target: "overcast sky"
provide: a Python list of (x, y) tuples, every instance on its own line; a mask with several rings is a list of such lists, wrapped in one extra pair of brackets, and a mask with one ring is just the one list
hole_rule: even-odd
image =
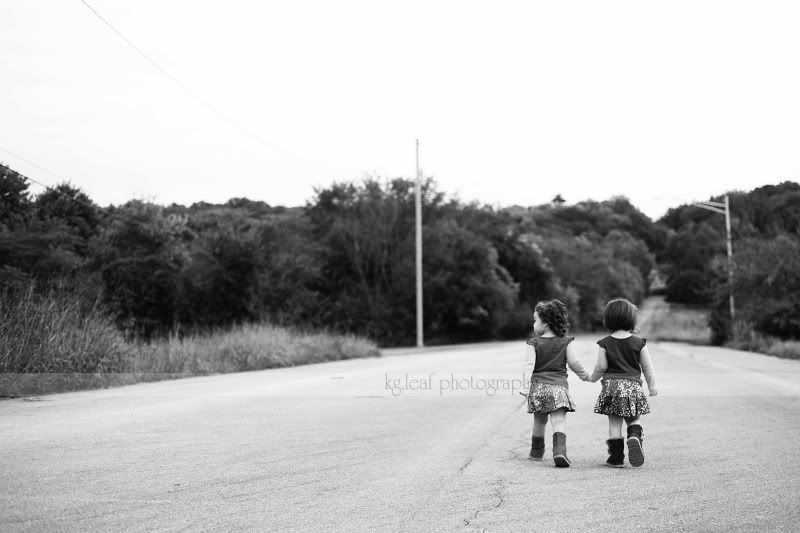
[(421, 141), (421, 166), (449, 195), (495, 205), (532, 205), (547, 202), (560, 192), (568, 202), (624, 195), (651, 217), (661, 216), (669, 207), (728, 191), (800, 179), (800, 2), (582, 2), (288, 1), (284, 2), (171, 0), (85, 1), (170, 75), (159, 70), (102, 22), (81, 0), (0, 0), (0, 161), (49, 185), (67, 178), (103, 206), (138, 198), (163, 203), (221, 202), (242, 196), (276, 205), (300, 205), (313, 196), (313, 188), (369, 175), (414, 177), (416, 137)]

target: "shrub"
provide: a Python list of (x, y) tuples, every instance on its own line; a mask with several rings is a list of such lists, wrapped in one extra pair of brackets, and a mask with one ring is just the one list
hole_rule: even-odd
[(713, 295), (713, 279), (710, 273), (705, 271), (694, 269), (678, 271), (669, 277), (665, 291), (666, 301), (693, 304), (707, 304), (711, 302)]

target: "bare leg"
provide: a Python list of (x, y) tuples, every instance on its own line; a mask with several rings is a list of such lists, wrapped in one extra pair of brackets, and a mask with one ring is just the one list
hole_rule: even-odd
[(565, 433), (566, 421), (566, 415), (567, 411), (566, 408), (561, 408), (550, 413), (550, 420), (552, 427), (554, 433), (557, 432)]
[(534, 437), (543, 437), (545, 433), (545, 429), (548, 419), (549, 414), (545, 413), (534, 413), (534, 421), (532, 435)]
[(622, 428), (623, 418), (619, 416), (615, 415), (608, 415), (609, 429), (609, 439), (622, 439)]
[(640, 417), (625, 417), (625, 422), (627, 426), (634, 425), (632, 424), (637, 424), (641, 426)]

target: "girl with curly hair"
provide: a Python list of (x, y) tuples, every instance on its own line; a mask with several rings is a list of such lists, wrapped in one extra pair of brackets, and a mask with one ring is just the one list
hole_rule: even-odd
[(567, 364), (583, 381), (587, 380), (589, 376), (579, 360), (571, 343), (575, 338), (566, 336), (569, 325), (566, 305), (558, 299), (536, 303), (533, 328), (536, 335), (527, 341), (526, 362), (524, 366), (525, 378), (524, 382), (529, 385), (529, 389), (523, 393), (528, 399), (528, 413), (534, 414), (530, 460), (542, 461), (545, 450), (545, 429), (549, 418), (553, 431), (553, 458), (556, 467), (570, 467), (570, 461), (567, 456), (565, 427), (566, 423), (566, 413), (575, 411), (575, 405), (569, 393), (567, 378)]

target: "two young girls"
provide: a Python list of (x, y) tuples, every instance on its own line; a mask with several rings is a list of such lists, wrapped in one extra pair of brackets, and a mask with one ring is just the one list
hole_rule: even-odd
[(544, 453), (544, 430), (549, 417), (553, 430), (553, 457), (556, 467), (567, 467), (571, 464), (566, 454), (565, 413), (575, 411), (575, 406), (568, 389), (566, 366), (570, 367), (581, 380), (594, 382), (602, 378), (602, 389), (593, 412), (608, 416), (609, 430), (607, 466), (624, 468), (625, 464), (622, 422), (627, 424), (627, 441), (630, 465), (638, 467), (644, 463), (643, 434), (640, 417), (650, 412), (646, 396), (642, 390), (641, 373), (645, 375), (650, 395), (656, 396), (654, 371), (645, 340), (630, 333), (635, 329), (638, 309), (626, 299), (614, 299), (607, 304), (604, 314), (604, 326), (612, 333), (598, 342), (599, 348), (596, 365), (591, 375), (583, 368), (570, 343), (574, 338), (565, 336), (569, 325), (566, 306), (559, 300), (540, 302), (534, 311), (534, 331), (536, 336), (527, 342), (525, 376), (531, 375), (529, 390), (523, 392), (528, 398), (528, 412), (534, 414), (530, 459), (542, 460)]

